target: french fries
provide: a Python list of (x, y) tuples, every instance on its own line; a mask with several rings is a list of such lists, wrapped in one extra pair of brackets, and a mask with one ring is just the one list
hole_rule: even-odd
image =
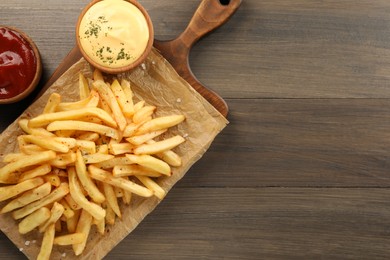
[(94, 224), (99, 234), (104, 235), (106, 226), (115, 224), (116, 218), (122, 218), (121, 203), (131, 207), (132, 194), (146, 199), (153, 196), (161, 200), (165, 197), (166, 192), (158, 180), (161, 176), (171, 176), (173, 167), (181, 166), (181, 157), (172, 150), (186, 140), (182, 136), (170, 133), (169, 128), (178, 125), (186, 118), (182, 115), (155, 117), (155, 112), (158, 108), (139, 99), (135, 103), (130, 81), (113, 79), (111, 83), (105, 81), (101, 72), (96, 69), (91, 80), (79, 74), (79, 100), (71, 102), (61, 102), (61, 96), (56, 93), (52, 94), (41, 114), (29, 119), (20, 119), (19, 126), (25, 133), (17, 137), (19, 150), (4, 156), (0, 173), (0, 202), (7, 201), (1, 210), (0, 214), (10, 213), (15, 220), (19, 220), (19, 233), (26, 234), (37, 228), (43, 235), (40, 252), (37, 259), (49, 259), (53, 246), (71, 246), (76, 256), (82, 254), (86, 246), (89, 234)]

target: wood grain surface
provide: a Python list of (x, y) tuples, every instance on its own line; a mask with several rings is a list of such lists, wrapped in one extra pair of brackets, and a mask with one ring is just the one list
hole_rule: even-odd
[[(390, 253), (390, 55), (390, 2), (383, 0), (300, 1), (278, 0), (243, 0), (240, 8), (228, 22), (194, 46), (189, 58), (192, 71), (201, 82), (224, 98), (229, 106), (229, 125), (216, 139), (210, 149), (168, 195), (152, 214), (108, 255), (106, 259), (387, 259)], [(79, 13), (89, 0), (30, 0), (0, 1), (0, 24), (19, 27), (33, 38), (42, 54), (44, 73), (41, 86), (43, 85), (75, 44), (75, 25)], [(200, 2), (196, 0), (183, 1), (173, 0), (160, 1), (140, 0), (149, 12), (154, 23), (156, 39), (163, 40), (175, 38), (184, 30)], [(22, 103), (0, 107), (0, 131), (5, 129), (33, 100), (34, 95)], [(0, 259), (25, 259), (4, 235), (0, 233)]]

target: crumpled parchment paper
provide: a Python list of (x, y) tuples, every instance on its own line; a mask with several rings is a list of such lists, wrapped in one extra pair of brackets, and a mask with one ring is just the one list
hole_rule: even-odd
[[(228, 121), (183, 79), (179, 76), (169, 63), (154, 49), (143, 65), (130, 72), (118, 75), (118, 78), (128, 78), (132, 83), (132, 89), (136, 98), (145, 100), (147, 104), (155, 105), (157, 108), (156, 115), (182, 114), (186, 115), (186, 120), (178, 126), (169, 130), (169, 135), (180, 134), (186, 138), (186, 142), (174, 149), (182, 158), (184, 164), (180, 167), (173, 167), (173, 176), (159, 179), (159, 184), (168, 192), (176, 182), (180, 180), (194, 163), (202, 157), (218, 133), (227, 125)], [(160, 202), (157, 198), (143, 198), (133, 195), (131, 206), (121, 205), (122, 219), (117, 219), (115, 226), (107, 226), (108, 230), (104, 236), (97, 233), (94, 226), (91, 230), (87, 245), (80, 259), (101, 259), (136, 227)], [(56, 92), (62, 95), (62, 101), (75, 101), (79, 99), (78, 88), (78, 75), (80, 71), (87, 77), (91, 77), (92, 71), (90, 65), (82, 58), (67, 71), (35, 102), (22, 114), (21, 118), (32, 117), (41, 113), (51, 93)], [(13, 219), (10, 214), (2, 214), (0, 218), (0, 230), (8, 236), (19, 249), (23, 248), (23, 253), (30, 259), (35, 259), (39, 252), (42, 238), (42, 234), (34, 231), (26, 235), (19, 235), (18, 230), (18, 222)], [(16, 137), (22, 133), (18, 126), (16, 121), (7, 128), (0, 136), (0, 161), (5, 154), (18, 151)], [(75, 258), (71, 246), (67, 247), (54, 246), (51, 259), (62, 259), (65, 254), (67, 258)], [(30, 241), (29, 246), (25, 245), (25, 241)], [(0, 162), (0, 167), (5, 164)], [(0, 207), (6, 204), (2, 203)]]

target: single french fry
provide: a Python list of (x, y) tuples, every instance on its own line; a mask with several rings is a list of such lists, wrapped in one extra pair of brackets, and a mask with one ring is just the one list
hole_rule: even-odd
[(125, 116), (131, 117), (134, 113), (133, 107), (125, 94), (123, 89), (121, 85), (119, 84), (118, 80), (115, 79), (111, 85), (111, 89), (122, 111)]
[(124, 204), (129, 205), (131, 202), (132, 193), (128, 191), (124, 190), (123, 191), (123, 195), (122, 199), (124, 203)]
[(55, 111), (58, 105), (61, 101), (61, 96), (57, 93), (52, 93), (49, 98), (47, 102), (45, 108), (44, 106), (43, 114), (51, 113)]
[(153, 170), (136, 164), (131, 164), (133, 165), (115, 165), (112, 172), (114, 177), (121, 177), (139, 175), (153, 177), (160, 177), (162, 174), (158, 172)]
[(99, 221), (98, 222), (97, 220), (95, 224), (97, 228), (98, 233), (101, 233), (99, 234), (104, 235), (105, 233), (105, 219)]
[(81, 184), (84, 188), (93, 201), (97, 203), (102, 203), (106, 199), (105, 197), (99, 190), (95, 184), (89, 176), (88, 172), (87, 174), (87, 169), (80, 151), (78, 150), (76, 153), (76, 164), (75, 162), (76, 172), (77, 176)]
[(56, 237), (55, 238), (53, 244), (56, 245), (65, 246), (70, 245), (79, 244), (85, 241), (85, 234), (83, 233), (72, 233), (74, 234), (69, 234)]
[(13, 180), (14, 180), (14, 176), (12, 176), (14, 173), (23, 168), (26, 167), (34, 165), (38, 165), (46, 162), (55, 158), (57, 154), (53, 151), (46, 151), (41, 153), (30, 155), (29, 155), (20, 160), (12, 162), (6, 165), (0, 169), (0, 183), (8, 183)]
[(166, 193), (163, 189), (161, 189), (163, 188), (150, 178), (146, 176), (142, 176), (138, 175), (139, 176), (135, 176), (149, 189), (152, 190), (155, 196), (161, 200), (165, 197)]
[(76, 233), (81, 233), (84, 235), (83, 239), (81, 243), (74, 244), (72, 245), (74, 252), (76, 256), (80, 255), (84, 250), (86, 245), (87, 239), (89, 235), (91, 227), (92, 221), (92, 216), (88, 211), (84, 210), (82, 210), (76, 230)]
[(43, 207), (60, 200), (69, 193), (69, 187), (67, 183), (62, 183), (59, 187), (54, 190), (48, 195), (39, 200), (29, 204), (24, 207), (13, 212), (12, 215), (14, 219), (20, 219), (30, 214), (36, 210)]
[(94, 153), (96, 154), (92, 154), (84, 155), (83, 157), (85, 164), (92, 164), (99, 163), (115, 158), (115, 156), (114, 155), (98, 153)]
[(134, 154), (154, 154), (163, 152), (171, 149), (179, 145), (185, 141), (185, 140), (182, 136), (178, 135), (176, 135), (176, 136), (156, 142), (152, 143), (146, 144), (141, 145), (134, 149)]
[(51, 225), (56, 223), (60, 218), (64, 212), (65, 209), (64, 208), (60, 203), (54, 202), (54, 203), (50, 211), (50, 218), (44, 223), (39, 226), (39, 232), (42, 233)]
[(99, 163), (93, 164), (95, 167), (103, 169), (107, 169), (112, 168), (116, 165), (121, 165), (134, 164), (125, 156), (121, 157), (116, 157)]
[(77, 147), (84, 153), (88, 154), (92, 154), (96, 153), (96, 146), (95, 142), (91, 141), (83, 140), (77, 140), (76, 142)]
[(87, 80), (83, 74), (81, 73), (79, 73), (79, 92), (80, 100), (88, 98), (88, 97), (90, 93), (89, 85)]
[(28, 134), (40, 136), (47, 136), (51, 137), (55, 136), (54, 134), (50, 132), (43, 128), (31, 128), (28, 126), (29, 122), (30, 121), (26, 119), (22, 119), (18, 121), (18, 123), (19, 127), (26, 133)]
[(135, 146), (129, 143), (112, 143), (114, 144), (109, 144), (109, 152), (110, 150), (111, 154), (116, 155), (124, 154), (128, 153), (132, 153)]
[(39, 178), (30, 179), (15, 185), (0, 187), (0, 202), (16, 196), (24, 192), (35, 188), (43, 184), (44, 182), (43, 178), (37, 177)]
[(107, 213), (105, 218), (105, 222), (109, 225), (114, 225), (115, 223), (115, 221), (116, 215), (114, 211), (108, 203), (107, 203), (106, 207), (106, 211)]
[(50, 171), (51, 173), (52, 168), (50, 165), (50, 164), (45, 163), (33, 169), (22, 173), (19, 178), (19, 182), (22, 182), (27, 180), (30, 179), (48, 174)]
[(108, 104), (112, 111), (114, 118), (117, 123), (120, 130), (121, 131), (123, 131), (127, 124), (126, 118), (125, 117), (112, 91), (108, 85), (103, 81), (99, 80), (95, 81), (94, 81), (92, 85), (94, 89), (98, 92), (101, 98)]
[(18, 197), (11, 201), (6, 205), (4, 206), (0, 212), (0, 214), (3, 214), (25, 206), (46, 196), (51, 193), (51, 184), (49, 183), (44, 183), (44, 184), (33, 189), (25, 192)]
[(123, 137), (128, 137), (133, 136), (133, 135), (136, 131), (140, 125), (134, 124), (135, 123), (132, 123), (128, 124), (125, 128), (123, 132)]
[(165, 162), (150, 155), (140, 155), (126, 154), (126, 156), (130, 161), (134, 163), (156, 171), (168, 176), (172, 175), (170, 166)]
[(154, 106), (145, 106), (135, 112), (133, 116), (133, 121), (135, 124), (139, 124), (140, 123), (145, 122), (146, 119), (153, 115), (154, 111), (157, 108)]
[(74, 130), (57, 130), (59, 131), (55, 131), (55, 136), (60, 137), (68, 138), (69, 137), (73, 136), (76, 131)]
[(72, 120), (67, 120), (63, 121), (55, 121), (51, 123), (47, 126), (47, 130), (49, 131), (66, 130), (78, 130), (94, 132), (110, 137), (115, 139), (119, 139), (119, 134), (117, 130), (113, 128), (107, 126), (94, 123)]
[(110, 185), (106, 183), (103, 183), (103, 187), (105, 196), (107, 200), (106, 201), (106, 202), (112, 209), (119, 218), (121, 218), (122, 217), (119, 206), (118, 202), (113, 186)]
[(154, 138), (161, 135), (167, 131), (167, 129), (163, 129), (161, 130), (153, 131), (145, 134), (132, 136), (128, 138), (126, 138), (126, 141), (136, 146), (138, 146), (145, 143), (146, 142), (153, 139)]
[(51, 166), (56, 167), (62, 169), (66, 169), (67, 166), (73, 164), (76, 160), (76, 154), (73, 152), (69, 152), (65, 154), (58, 154), (55, 159), (54, 159), (49, 162)]
[(21, 159), (26, 156), (28, 156), (24, 153), (10, 153), (5, 155), (2, 161), (5, 163), (8, 163), (16, 161)]
[(99, 134), (95, 133), (87, 133), (89, 132), (82, 134), (77, 137), (78, 140), (82, 140), (96, 142), (99, 138)]
[(121, 188), (143, 197), (149, 197), (153, 195), (153, 193), (148, 189), (133, 182), (123, 178), (117, 178), (112, 176), (111, 173), (104, 170), (98, 168), (92, 165), (91, 164), (88, 168), (91, 176), (92, 178), (102, 182), (104, 182), (113, 186)]
[(81, 207), (75, 202), (70, 194), (69, 194), (64, 197), (66, 198), (64, 198), (72, 210), (75, 211), (81, 209)]
[(69, 233), (73, 233), (76, 232), (77, 223), (78, 223), (80, 215), (82, 211), (82, 209), (78, 210), (75, 210), (74, 212), (74, 216), (71, 218), (66, 219), (67, 229)]
[(65, 199), (62, 199), (59, 203), (63, 206), (64, 210), (63, 215), (65, 218), (65, 220), (73, 217), (74, 215), (74, 211), (70, 206)]
[(75, 202), (79, 205), (85, 210), (89, 212), (95, 219), (100, 220), (104, 218), (106, 213), (105, 210), (98, 205), (94, 203), (87, 200), (81, 190), (80, 185), (77, 179), (76, 172), (76, 170), (72, 167), (73, 168), (69, 168), (68, 172), (69, 176), (69, 181), (70, 193)]
[[(171, 166), (178, 167), (182, 165), (182, 160), (180, 156), (176, 153), (171, 150), (166, 150), (155, 154), (157, 157), (161, 159), (167, 163)], [(156, 143), (155, 142), (154, 140), (150, 140), (145, 143), (150, 144)]]
[(24, 140), (28, 143), (32, 143), (37, 145), (43, 148), (57, 152), (63, 153), (67, 153), (69, 151), (69, 147), (67, 145), (60, 142), (51, 137), (45, 137), (30, 135), (23, 135)]
[(44, 223), (49, 219), (51, 214), (49, 209), (45, 207), (42, 207), (35, 211), (31, 214), (25, 218), (19, 223), (18, 228), (20, 234), (27, 234), (40, 225)]
[(169, 128), (178, 124), (185, 120), (185, 116), (183, 115), (169, 115), (171, 116), (166, 116), (155, 118), (151, 120), (146, 122), (142, 125), (140, 126), (136, 132), (137, 136), (148, 132)]
[(46, 151), (47, 151), (47, 149), (35, 144), (26, 144), (28, 143), (24, 144), (22, 148), (21, 147), (21, 152), (22, 152), (27, 155), (30, 155), (40, 153)]
[(46, 230), (44, 234), (42, 242), (40, 251), (38, 255), (37, 260), (49, 260), (50, 258), (51, 252), (53, 247), (53, 243), (55, 235), (55, 224), (51, 224)]
[(133, 115), (134, 113), (134, 112), (133, 93), (131, 89), (131, 87), (130, 82), (124, 79), (122, 79), (121, 82), (121, 86), (123, 90), (124, 95), (126, 96), (126, 101), (127, 99), (128, 103), (126, 103), (126, 109), (124, 109), (124, 114), (129, 117)]
[(75, 110), (87, 107), (97, 107), (99, 103), (100, 99), (99, 95), (96, 91), (92, 90), (87, 98), (74, 102), (66, 102), (60, 103), (57, 107), (57, 112), (66, 111)]
[(146, 101), (142, 100), (140, 101), (135, 104), (134, 105), (134, 111), (136, 112), (142, 108), (143, 106), (144, 108), (145, 102)]
[(104, 79), (101, 71), (97, 69), (94, 69), (93, 74), (93, 79), (94, 81), (99, 80), (104, 81)]
[(97, 153), (102, 154), (108, 154), (108, 145), (106, 144), (102, 144), (98, 146), (97, 149)]
[(42, 114), (34, 118), (29, 121), (29, 127), (37, 127), (44, 126), (52, 122), (58, 121), (73, 120), (88, 117), (96, 117), (100, 119), (108, 125), (112, 127), (116, 127), (116, 123), (110, 115), (103, 110), (99, 108), (95, 107), (87, 107), (81, 108), (76, 110), (64, 111), (45, 114)]
[(43, 179), (47, 182), (49, 182), (52, 186), (57, 187), (61, 184), (61, 180), (60, 180), (59, 176), (58, 176), (54, 174), (49, 174), (44, 176), (43, 175)]

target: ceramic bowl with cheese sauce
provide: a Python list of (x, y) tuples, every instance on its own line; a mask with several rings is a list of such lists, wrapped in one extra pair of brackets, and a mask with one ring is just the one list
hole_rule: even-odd
[(83, 56), (91, 65), (100, 70), (107, 73), (114, 74), (128, 71), (140, 65), (146, 58), (152, 48), (154, 35), (152, 22), (147, 12), (137, 1), (131, 0), (94, 0), (84, 9), (79, 17), (76, 28), (76, 36), (77, 44)]

